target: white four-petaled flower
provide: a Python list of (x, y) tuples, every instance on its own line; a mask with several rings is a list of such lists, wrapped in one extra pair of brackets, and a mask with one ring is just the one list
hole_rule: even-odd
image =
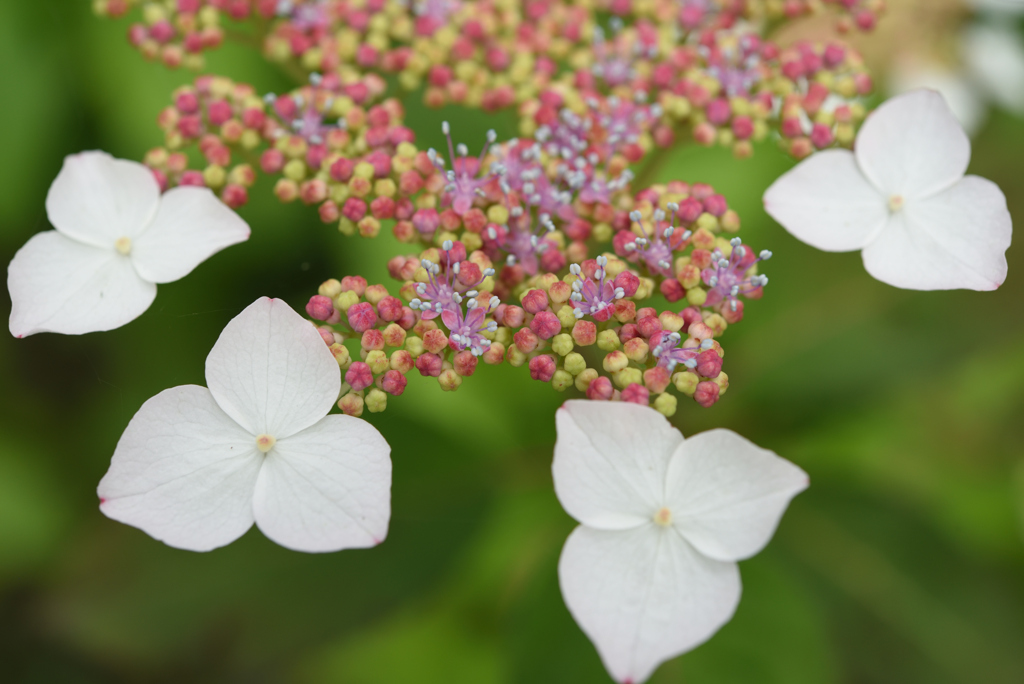
[(114, 329), (140, 316), (156, 297), (156, 285), (177, 281), (219, 250), (247, 239), (251, 233), (246, 223), (206, 188), (177, 187), (163, 194), (151, 171), (140, 163), (116, 159), (103, 152), (93, 151), (68, 156), (46, 197), (47, 216), (55, 229), (34, 235), (16, 254), (8, 269), (8, 286), (12, 301), (9, 329), (16, 338), (40, 332), (77, 334)]
[(327, 415), (340, 393), (341, 379), (337, 363), (315, 328), (280, 300), (261, 298), (228, 323), (206, 360), (206, 376), (209, 388), (187, 385), (166, 390), (146, 402), (129, 423), (116, 448), (109, 470), (98, 486), (102, 511), (109, 517), (137, 527), (172, 546), (203, 552), (230, 543), (247, 531), (254, 522), (271, 540), (294, 550), (317, 552), (373, 546), (386, 538), (390, 513), (391, 460), (389, 447), (378, 431), (362, 419), (341, 415)]
[(1004, 195), (996, 184), (976, 176), (965, 176), (971, 152), (969, 139), (938, 92), (922, 90), (895, 97), (880, 106), (865, 122), (856, 139), (854, 152), (835, 148), (815, 154), (778, 179), (764, 194), (765, 210), (797, 238), (819, 249), (836, 252), (861, 250), (866, 270), (879, 280), (898, 287), (923, 290), (963, 288), (992, 291), (1005, 281), (1007, 267), (1005, 253), (1011, 242), (1012, 224)]
[(568, 538), (559, 561), (560, 586), (571, 614), (596, 647), (608, 671), (619, 682), (636, 684), (647, 679), (659, 664), (704, 642), (732, 617), (741, 593), (737, 561), (754, 555), (768, 543), (790, 499), (808, 485), (807, 475), (793, 464), (727, 430), (713, 430), (685, 439), (658, 411), (626, 402), (568, 401), (557, 413), (557, 439), (553, 469), (556, 493), (565, 510), (581, 524)]

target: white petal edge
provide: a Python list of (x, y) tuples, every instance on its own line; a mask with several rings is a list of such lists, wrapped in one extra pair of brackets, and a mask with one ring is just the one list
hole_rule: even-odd
[(208, 386), (216, 401), (226, 413), (253, 434), (269, 434), (279, 440), (295, 434), (317, 422), (329, 412), (340, 393), (341, 379), (337, 363), (313, 325), (301, 317), (282, 300), (263, 297), (246, 308), (225, 327), (207, 358), (206, 375)]
[(972, 136), (981, 128), (987, 117), (987, 104), (967, 73), (953, 71), (940, 65), (914, 62), (895, 65), (890, 75), (890, 90), (896, 94), (910, 92), (924, 88), (938, 91), (943, 97), (953, 113), (968, 134)]
[(55, 231), (47, 231), (33, 236), (16, 254), (8, 269), (8, 287), (12, 302), (9, 328), (12, 335), (18, 338), (41, 332), (81, 334), (118, 328), (141, 315), (152, 303), (156, 295), (156, 286), (140, 278), (129, 260), (112, 249), (101, 249), (75, 241)]
[(675, 528), (702, 554), (719, 561), (736, 561), (751, 557), (767, 545), (791, 499), (808, 486), (808, 475), (794, 464), (728, 430), (716, 429), (687, 438), (678, 449), (670, 462), (666, 484), (666, 499)]
[(1012, 223), (1004, 195), (997, 185), (986, 179), (975, 176), (968, 176), (948, 190), (927, 199), (908, 203), (904, 210), (894, 215), (878, 239), (863, 251), (864, 266), (871, 275), (881, 281), (901, 288), (921, 290), (969, 289), (978, 290), (994, 290), (1004, 282), (1007, 272), (1005, 253), (1012, 240)]
[(625, 402), (608, 402), (573, 400), (565, 403), (556, 413), (557, 438), (552, 469), (556, 495), (567, 512), (579, 522), (601, 529), (620, 529), (635, 526), (650, 520), (661, 507), (665, 475), (671, 455), (683, 440), (682, 434), (660, 413), (648, 407)]
[(386, 538), (390, 516), (391, 465), (390, 448), (379, 432), (364, 420), (344, 415), (330, 415), (311, 427), (278, 442), (268, 454), (256, 485), (254, 504), (256, 524), (266, 536), (281, 545), (297, 551), (328, 552), (349, 548), (366, 548), (380, 543)]
[(736, 563), (725, 563), (704, 557), (671, 528), (659, 528), (652, 523), (629, 530), (597, 530), (584, 526), (577, 527), (567, 540), (560, 557), (558, 569), (562, 595), (571, 614), (596, 647), (607, 670), (616, 681), (625, 684), (643, 683), (661, 663), (694, 648), (707, 640), (732, 617), (738, 604), (742, 588)]
[(864, 123), (855, 141), (855, 152), (858, 164), (869, 181), (887, 197), (897, 195), (906, 199), (927, 197), (951, 186), (963, 177), (969, 163), (971, 151), (969, 138), (940, 93), (930, 90), (918, 90), (891, 98), (872, 112)]
[(173, 547), (196, 551), (207, 551), (230, 543), (246, 532), (253, 524), (252, 496), (263, 459), (253, 438), (220, 410), (207, 388), (190, 385), (168, 389), (147, 401), (133, 417), (118, 443), (108, 471), (99, 484), (100, 509), (108, 517), (141, 529), (151, 536)]
[(103, 151), (89, 151), (66, 156), (61, 170), (49, 189), (46, 199), (47, 215), (52, 225), (61, 233), (80, 242), (102, 248), (113, 249), (116, 241), (123, 236), (133, 240), (148, 226), (157, 209), (160, 195), (159, 185), (148, 168), (138, 162), (116, 159)]
[(888, 212), (888, 199), (866, 179), (859, 169), (853, 154), (847, 150), (834, 149), (817, 153), (802, 162), (775, 181), (764, 194), (763, 201), (767, 213), (798, 239), (818, 249), (836, 252), (849, 251), (863, 248), (884, 227)]
[(178, 187), (170, 190), (161, 197), (158, 209), (149, 226), (133, 243), (131, 257), (139, 274), (145, 279), (158, 284), (176, 281), (191, 272), (194, 268), (214, 254), (227, 247), (248, 240), (250, 229), (244, 220), (218, 199), (208, 188)]

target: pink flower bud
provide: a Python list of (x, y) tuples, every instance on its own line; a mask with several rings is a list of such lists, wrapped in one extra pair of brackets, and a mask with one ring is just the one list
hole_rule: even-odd
[(645, 338), (649, 338), (656, 333), (661, 331), (662, 327), (660, 319), (652, 314), (640, 319), (636, 325), (636, 327), (638, 334)]
[(381, 379), (380, 384), (382, 390), (394, 396), (400, 396), (404, 391), (407, 385), (408, 381), (406, 377), (397, 370), (392, 369), (385, 372)]
[(687, 293), (679, 281), (673, 278), (667, 278), (660, 284), (659, 289), (663, 296), (670, 302), (676, 302), (683, 298)]
[(552, 378), (557, 368), (554, 358), (548, 355), (539, 355), (529, 360), (529, 371), (532, 379), (544, 382), (549, 382)]
[(525, 311), (520, 306), (510, 305), (504, 309), (503, 324), (510, 328), (518, 328), (523, 325), (525, 318)]
[(704, 200), (703, 204), (706, 211), (714, 216), (718, 217), (723, 215), (727, 211), (728, 207), (725, 199), (720, 193), (709, 197)]
[(435, 354), (439, 353), (447, 347), (449, 342), (447, 335), (441, 330), (436, 328), (426, 331), (422, 336), (424, 347), (427, 351)]
[(555, 314), (549, 311), (541, 311), (535, 315), (530, 324), (530, 329), (541, 339), (547, 340), (558, 334), (561, 330), (561, 322)]
[(454, 369), (457, 374), (461, 376), (466, 377), (473, 375), (478, 363), (478, 357), (473, 355), (471, 351), (467, 349), (455, 354), (452, 360)]
[(524, 297), (522, 301), (523, 308), (529, 313), (536, 314), (548, 308), (548, 299), (547, 295), (543, 290), (533, 289), (528, 292)]
[(422, 353), (416, 360), (416, 367), (423, 376), (438, 377), (442, 371), (443, 363), (441, 357), (433, 353)]
[(722, 365), (722, 359), (715, 349), (709, 349), (700, 353), (696, 358), (697, 362), (696, 371), (702, 376), (711, 379), (715, 378), (720, 374)]
[(574, 324), (572, 332), (572, 337), (575, 343), (580, 346), (588, 346), (596, 343), (597, 333), (596, 325), (593, 321), (579, 320)]
[(419, 209), (412, 217), (412, 223), (420, 233), (427, 234), (434, 233), (440, 224), (440, 218), (436, 210), (432, 209)]
[(609, 378), (602, 376), (593, 380), (589, 385), (586, 392), (587, 398), (593, 400), (610, 400), (614, 393), (614, 388)]
[(373, 384), (373, 374), (368, 364), (364, 362), (353, 362), (347, 370), (345, 376), (345, 382), (349, 384), (354, 391), (359, 391)]
[(516, 347), (523, 353), (529, 353), (535, 350), (539, 342), (538, 337), (530, 328), (523, 328), (515, 333), (513, 340)]
[(460, 270), (457, 277), (459, 282), (468, 287), (477, 285), (482, 279), (482, 272), (479, 266), (469, 260), (460, 262)]
[(366, 279), (360, 276), (344, 276), (341, 282), (341, 292), (354, 291), (358, 296), (362, 297), (365, 293), (367, 287), (367, 283)]
[(687, 330), (688, 335), (699, 340), (712, 339), (714, 334), (712, 329), (701, 320), (690, 325)]
[(659, 394), (664, 392), (667, 388), (671, 381), (671, 374), (666, 368), (659, 366), (645, 370), (643, 375), (644, 385), (652, 392)]
[(640, 285), (640, 280), (638, 276), (628, 271), (623, 271), (614, 279), (614, 287), (623, 289), (624, 297), (628, 298), (634, 296)]
[(306, 311), (309, 316), (315, 320), (327, 321), (338, 313), (334, 307), (333, 302), (330, 297), (319, 295), (313, 295), (310, 299), (306, 306)]
[(640, 336), (636, 324), (628, 323), (619, 328), (619, 338), (621, 343), (624, 344), (627, 342)]
[(684, 322), (683, 329), (688, 330), (690, 326), (694, 323), (703, 321), (701, 311), (696, 307), (688, 307), (680, 312)]
[(372, 305), (367, 302), (361, 302), (350, 306), (347, 312), (347, 317), (350, 327), (356, 332), (362, 333), (376, 325), (377, 321), (377, 315)]
[(645, 406), (649, 404), (649, 390), (645, 387), (637, 383), (631, 383), (622, 391), (621, 396), (622, 401), (632, 403), (643, 405)]
[(384, 337), (383, 332), (375, 328), (371, 328), (371, 329), (364, 331), (361, 338), (361, 348), (367, 351), (383, 350), (384, 346)]
[(703, 407), (708, 408), (718, 401), (720, 390), (719, 386), (714, 382), (709, 380), (698, 383), (696, 390), (693, 396), (695, 401)]
[(380, 300), (377, 305), (378, 314), (382, 320), (390, 322), (400, 320), (403, 314), (403, 306), (402, 301), (395, 297), (389, 295)]

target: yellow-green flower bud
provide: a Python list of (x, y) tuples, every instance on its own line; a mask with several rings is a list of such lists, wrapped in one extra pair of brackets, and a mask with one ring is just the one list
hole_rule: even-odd
[(580, 353), (573, 352), (566, 355), (563, 364), (565, 370), (575, 376), (577, 376), (586, 369), (586, 362), (584, 358)]
[(369, 390), (365, 399), (365, 407), (372, 413), (378, 413), (384, 411), (387, 405), (387, 394), (379, 389), (375, 388)]
[(407, 336), (405, 344), (405, 349), (415, 358), (421, 355), (424, 350), (423, 340), (417, 336)]
[(595, 368), (587, 368), (581, 372), (576, 376), (575, 385), (578, 390), (585, 393), (589, 387), (591, 382), (600, 376), (598, 372)]
[(620, 346), (620, 341), (617, 333), (613, 330), (605, 330), (598, 333), (597, 344), (598, 348), (604, 351), (612, 351), (618, 349)]
[(385, 352), (381, 350), (372, 350), (367, 355), (365, 361), (369, 366), (374, 375), (382, 373), (390, 368), (390, 360)]
[(699, 378), (694, 372), (676, 372), (672, 377), (673, 384), (679, 392), (688, 396), (691, 396), (695, 393)]
[(614, 373), (623, 369), (629, 365), (629, 359), (626, 354), (620, 351), (612, 351), (605, 356), (602, 363), (604, 370), (609, 373)]
[(335, 305), (341, 312), (346, 313), (351, 306), (359, 302), (359, 295), (354, 291), (351, 290), (342, 292), (334, 298)]
[(642, 384), (643, 380), (642, 370), (634, 367), (626, 367), (612, 374), (612, 379), (619, 388), (622, 389), (633, 383)]
[(572, 375), (568, 372), (564, 370), (557, 370), (552, 377), (551, 383), (554, 389), (560, 392), (564, 391), (569, 387), (573, 385), (574, 380)]
[(438, 377), (438, 381), (443, 391), (455, 391), (462, 383), (462, 377), (456, 373), (454, 369), (449, 368), (442, 371)]
[(678, 402), (676, 396), (669, 393), (664, 393), (659, 395), (658, 395), (653, 404), (653, 407), (658, 411), (667, 417), (671, 417), (676, 413)]
[(571, 335), (564, 333), (562, 333), (555, 336), (552, 341), (552, 350), (561, 356), (565, 356), (573, 350), (574, 344)]

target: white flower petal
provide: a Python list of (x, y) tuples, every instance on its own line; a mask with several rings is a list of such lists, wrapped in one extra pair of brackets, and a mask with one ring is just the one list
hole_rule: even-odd
[(256, 523), (266, 536), (285, 547), (298, 551), (324, 552), (373, 546), (383, 541), (387, 534), (390, 512), (391, 463), (389, 446), (377, 430), (364, 420), (343, 415), (330, 415), (311, 427), (278, 442), (267, 454), (264, 466), (256, 485), (254, 504)]
[(902, 288), (924, 290), (964, 288), (978, 290), (994, 290), (1005, 280), (1007, 269), (1005, 253), (1011, 242), (1012, 224), (1003, 193), (993, 182), (975, 176), (968, 176), (949, 189), (930, 198), (909, 202), (903, 210), (895, 214), (877, 240), (863, 251), (864, 264), (869, 273), (879, 280)]
[(180, 279), (192, 271), (197, 265), (224, 248), (248, 240), (250, 228), (237, 214), (224, 204), (207, 188), (183, 186), (171, 189), (162, 196), (157, 212), (148, 228), (132, 242), (131, 257), (140, 275), (153, 283), (167, 283)]
[(49, 189), (46, 199), (47, 214), (52, 225), (63, 234), (80, 242), (103, 248), (113, 249), (115, 242), (122, 237), (133, 239), (145, 229), (156, 212), (160, 194), (159, 185), (148, 168), (137, 162), (116, 159), (101, 150), (66, 156), (61, 170)]
[(565, 403), (556, 413), (557, 437), (553, 466), (554, 486), (559, 500), (567, 512), (578, 521), (597, 528), (622, 529), (649, 521), (662, 504), (665, 476), (670, 457), (683, 438), (661, 413), (648, 407), (624, 402), (606, 402), (574, 400)]
[(575, 620), (595, 645), (609, 673), (619, 682), (635, 684), (645, 681), (659, 664), (703, 643), (731, 618), (739, 601), (741, 589), (737, 565), (705, 558), (694, 549), (672, 528), (662, 528), (650, 523), (634, 529), (609, 531), (580, 526), (568, 538), (559, 561), (559, 579), (564, 600)]
[(13, 336), (20, 337), (40, 332), (80, 334), (117, 328), (138, 317), (150, 306), (156, 295), (156, 286), (139, 278), (129, 259), (110, 249), (101, 249), (77, 242), (56, 231), (47, 231), (33, 236), (16, 254), (8, 268), (8, 284), (12, 305), (9, 327)]
[(226, 545), (244, 534), (253, 524), (252, 495), (263, 457), (256, 447), (255, 438), (242, 429), (220, 409), (206, 388), (190, 385), (168, 389), (147, 401), (133, 417), (117, 445), (110, 468), (98, 486), (102, 512), (111, 518), (139, 528), (155, 538), (175, 547), (198, 551), (204, 551)]
[(966, 73), (956, 72), (937, 64), (915, 63), (896, 64), (890, 74), (890, 90), (896, 94), (905, 93), (925, 88), (939, 91), (957, 119), (968, 134), (972, 135), (980, 129), (987, 116), (987, 106), (970, 77)]
[(888, 198), (868, 182), (860, 170), (852, 152), (837, 149), (824, 151), (813, 155), (775, 181), (766, 192), (763, 199), (766, 211), (788, 231), (803, 242), (825, 251), (847, 251), (863, 248), (884, 225), (888, 214)]
[(767, 544), (790, 500), (808, 486), (808, 477), (800, 468), (729, 430), (716, 429), (690, 437), (678, 448), (669, 465), (666, 492), (667, 507), (671, 510), (673, 524), (688, 541), (704, 555), (723, 561), (736, 561), (755, 555)]
[(311, 426), (327, 414), (339, 396), (341, 380), (337, 363), (315, 328), (281, 300), (263, 297), (249, 306), (227, 324), (207, 358), (206, 375), (209, 388), (217, 402), (226, 413), (253, 434), (268, 434), (280, 440)]
[(951, 186), (965, 174), (970, 158), (970, 141), (941, 95), (935, 91), (920, 90), (890, 98), (874, 111), (864, 123), (856, 139), (855, 151), (858, 164), (869, 181), (883, 192), (886, 197), (897, 195), (907, 200), (929, 196)]
[(1010, 24), (1003, 26), (984, 24), (973, 24), (965, 29), (963, 36), (963, 46), (964, 58), (974, 77), (999, 105), (1019, 114), (1024, 112), (1024, 44), (1015, 28)]

